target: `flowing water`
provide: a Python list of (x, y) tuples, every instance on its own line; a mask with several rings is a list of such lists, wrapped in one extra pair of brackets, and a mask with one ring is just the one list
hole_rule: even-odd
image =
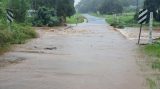
[(105, 23), (105, 20), (93, 16), (87, 15), (83, 15), (88, 19), (88, 23), (83, 23), (73, 27), (73, 29), (68, 29), (64, 30), (64, 27), (50, 28), (39, 28), (37, 30), (40, 34), (40, 38), (35, 39), (31, 41), (24, 45), (19, 45), (12, 51), (3, 55), (6, 57), (13, 58), (21, 58), (25, 59), (25, 60), (17, 64), (10, 65), (6, 67), (0, 69), (0, 89), (146, 89), (145, 80), (142, 74), (138, 65), (136, 64), (137, 56), (139, 56), (137, 49), (138, 48), (134, 41), (130, 41), (124, 38), (121, 34)]

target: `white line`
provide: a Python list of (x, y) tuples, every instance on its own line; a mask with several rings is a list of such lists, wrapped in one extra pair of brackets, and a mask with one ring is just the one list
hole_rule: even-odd
[(137, 22), (140, 23), (146, 19), (148, 17), (146, 16), (145, 16), (140, 20)]
[(12, 21), (13, 23), (13, 18), (11, 17), (7, 14), (8, 19)]
[(146, 10), (140, 14), (139, 17), (140, 18), (141, 17), (149, 11), (147, 10)]

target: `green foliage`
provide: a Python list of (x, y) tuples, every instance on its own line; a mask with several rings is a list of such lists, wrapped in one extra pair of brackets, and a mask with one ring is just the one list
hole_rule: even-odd
[[(45, 25), (48, 24), (48, 22), (50, 26), (51, 24), (54, 25), (55, 21), (55, 19), (57, 23), (58, 21), (56, 19), (58, 18), (54, 17), (55, 16), (56, 16), (61, 19), (59, 20), (61, 23), (65, 23), (66, 19), (66, 17), (70, 17), (70, 16), (74, 15), (75, 11), (74, 4), (74, 0), (33, 0), (31, 1), (32, 5), (32, 8), (36, 10), (39, 10), (39, 8), (45, 7), (49, 9), (50, 11), (50, 9), (54, 9), (55, 11), (54, 10), (54, 15), (48, 16), (51, 21), (47, 20), (47, 23), (45, 23)], [(41, 22), (44, 24), (44, 23), (43, 21), (37, 21), (40, 23), (37, 25), (41, 25)], [(47, 13), (45, 14), (50, 14), (48, 13)]]
[(101, 14), (109, 14), (118, 13), (122, 13), (123, 9), (123, 7), (118, 0), (108, 0), (104, 1), (104, 3), (97, 9), (99, 10)]
[(53, 17), (51, 17), (48, 23), (49, 28), (50, 27), (57, 26), (60, 24), (59, 18), (55, 16)]
[[(119, 11), (118, 12), (120, 11), (121, 13), (122, 8), (124, 8), (128, 10), (134, 9), (134, 11), (135, 11), (137, 3), (137, 0), (81, 0), (80, 2), (76, 7), (79, 12), (84, 13), (91, 13), (89, 12), (93, 13), (94, 11), (94, 13), (98, 11), (102, 13), (111, 13), (111, 11), (115, 12)], [(139, 2), (139, 7), (142, 7), (144, 2), (144, 0), (138, 0)], [(114, 11), (115, 10), (117, 11)]]
[(75, 14), (75, 15), (67, 18), (67, 23), (72, 24), (80, 23), (84, 22), (85, 17), (83, 17), (83, 16), (79, 14)]
[(26, 19), (26, 15), (28, 8), (27, 0), (9, 0), (8, 7), (8, 8), (12, 10), (14, 14), (14, 18), (16, 22), (25, 22)]
[(125, 13), (123, 14), (117, 15), (116, 17), (113, 15), (107, 15), (105, 16), (106, 20), (106, 23), (107, 21), (110, 25), (111, 23), (111, 26), (119, 28), (129, 27), (138, 26), (137, 22), (134, 20), (134, 14), (132, 13)]
[[(154, 14), (154, 16), (155, 20), (160, 21), (160, 0), (145, 0), (144, 5), (144, 7), (148, 9), (148, 10), (153, 12)], [(157, 11), (158, 11), (158, 12), (157, 13)]]
[(12, 31), (12, 35), (13, 39), (12, 43), (15, 44), (19, 44), (26, 43), (24, 42), (28, 39), (37, 37), (37, 35), (35, 31), (29, 26), (19, 24), (15, 24), (11, 27), (13, 28)]
[(152, 62), (151, 65), (153, 69), (159, 69), (160, 71), (160, 58), (159, 60), (160, 56), (160, 43), (158, 42), (151, 45), (148, 45), (144, 47), (144, 51), (148, 56), (156, 58), (151, 60), (153, 61), (150, 62)]
[(56, 0), (30, 0), (31, 5), (32, 9), (37, 10), (41, 7), (55, 8), (56, 6), (56, 2), (57, 4)]
[(152, 62), (152, 68), (155, 69), (159, 69), (160, 71), (160, 59), (156, 59), (156, 60)]
[(29, 26), (27, 26), (23, 24), (18, 24), (14, 23), (12, 26), (12, 30), (10, 31), (8, 30), (6, 24), (0, 24), (1, 27), (2, 25), (2, 28), (0, 28), (0, 53), (3, 51), (5, 51), (7, 47), (11, 45), (9, 44), (19, 44), (23, 43), (28, 39), (37, 37), (37, 35), (35, 31)]
[(57, 3), (57, 16), (60, 17), (62, 23), (65, 23), (66, 21), (66, 17), (69, 17), (75, 14), (74, 1), (75, 0), (58, 0)]
[(153, 56), (160, 57), (160, 43), (156, 43), (154, 44), (145, 46), (145, 49), (144, 49), (146, 53), (150, 56)]
[(153, 79), (149, 79), (148, 77), (147, 81), (150, 87), (150, 89), (156, 89), (156, 83)]
[(12, 41), (12, 33), (7, 30), (0, 30), (0, 47), (2, 47), (8, 44)]
[(37, 14), (33, 22), (33, 25), (36, 26), (40, 26), (40, 27), (45, 25), (46, 26), (55, 26), (60, 24), (60, 22), (57, 16), (55, 16), (55, 10), (54, 9), (50, 9), (45, 7), (40, 7), (37, 12)]

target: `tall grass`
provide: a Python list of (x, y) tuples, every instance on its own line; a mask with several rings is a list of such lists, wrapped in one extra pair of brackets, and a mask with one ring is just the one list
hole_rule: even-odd
[(69, 24), (73, 24), (80, 23), (84, 22), (85, 17), (84, 17), (80, 14), (76, 14), (70, 17), (67, 17), (67, 23)]
[[(111, 26), (119, 28), (128, 27), (139, 27), (139, 25), (136, 20), (134, 20), (135, 13), (133, 12), (129, 12), (131, 13), (124, 13), (116, 15), (116, 18), (115, 15), (103, 15), (91, 14), (98, 17), (100, 17), (105, 18), (107, 23), (109, 23)], [(160, 27), (160, 22), (154, 21), (153, 24), (154, 27)], [(143, 26), (148, 26), (148, 24), (147, 24)]]
[(160, 71), (160, 43), (156, 43), (154, 44), (145, 46), (144, 49), (145, 52), (148, 56), (153, 58), (154, 59), (150, 59), (152, 63), (151, 64), (151, 65), (153, 69), (159, 69)]
[(33, 30), (30, 26), (26, 25), (19, 24), (13, 23), (14, 24), (10, 27), (13, 29), (9, 30), (8, 29), (8, 28), (6, 24), (1, 23), (0, 26), (0, 53), (2, 53), (9, 49), (10, 45), (13, 44), (21, 44), (26, 42), (27, 39), (28, 41), (28, 39), (37, 37), (37, 35), (34, 29)]

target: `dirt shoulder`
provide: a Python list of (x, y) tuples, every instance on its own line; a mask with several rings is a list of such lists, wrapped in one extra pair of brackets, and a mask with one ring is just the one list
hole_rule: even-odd
[[(127, 27), (123, 29), (114, 28), (118, 31), (129, 40), (137, 40), (139, 35), (139, 28)], [(149, 35), (149, 30), (147, 28), (143, 28), (141, 38), (142, 42), (145, 43), (148, 41)], [(160, 37), (160, 29), (155, 29), (157, 30), (153, 30), (153, 39), (156, 39)]]

